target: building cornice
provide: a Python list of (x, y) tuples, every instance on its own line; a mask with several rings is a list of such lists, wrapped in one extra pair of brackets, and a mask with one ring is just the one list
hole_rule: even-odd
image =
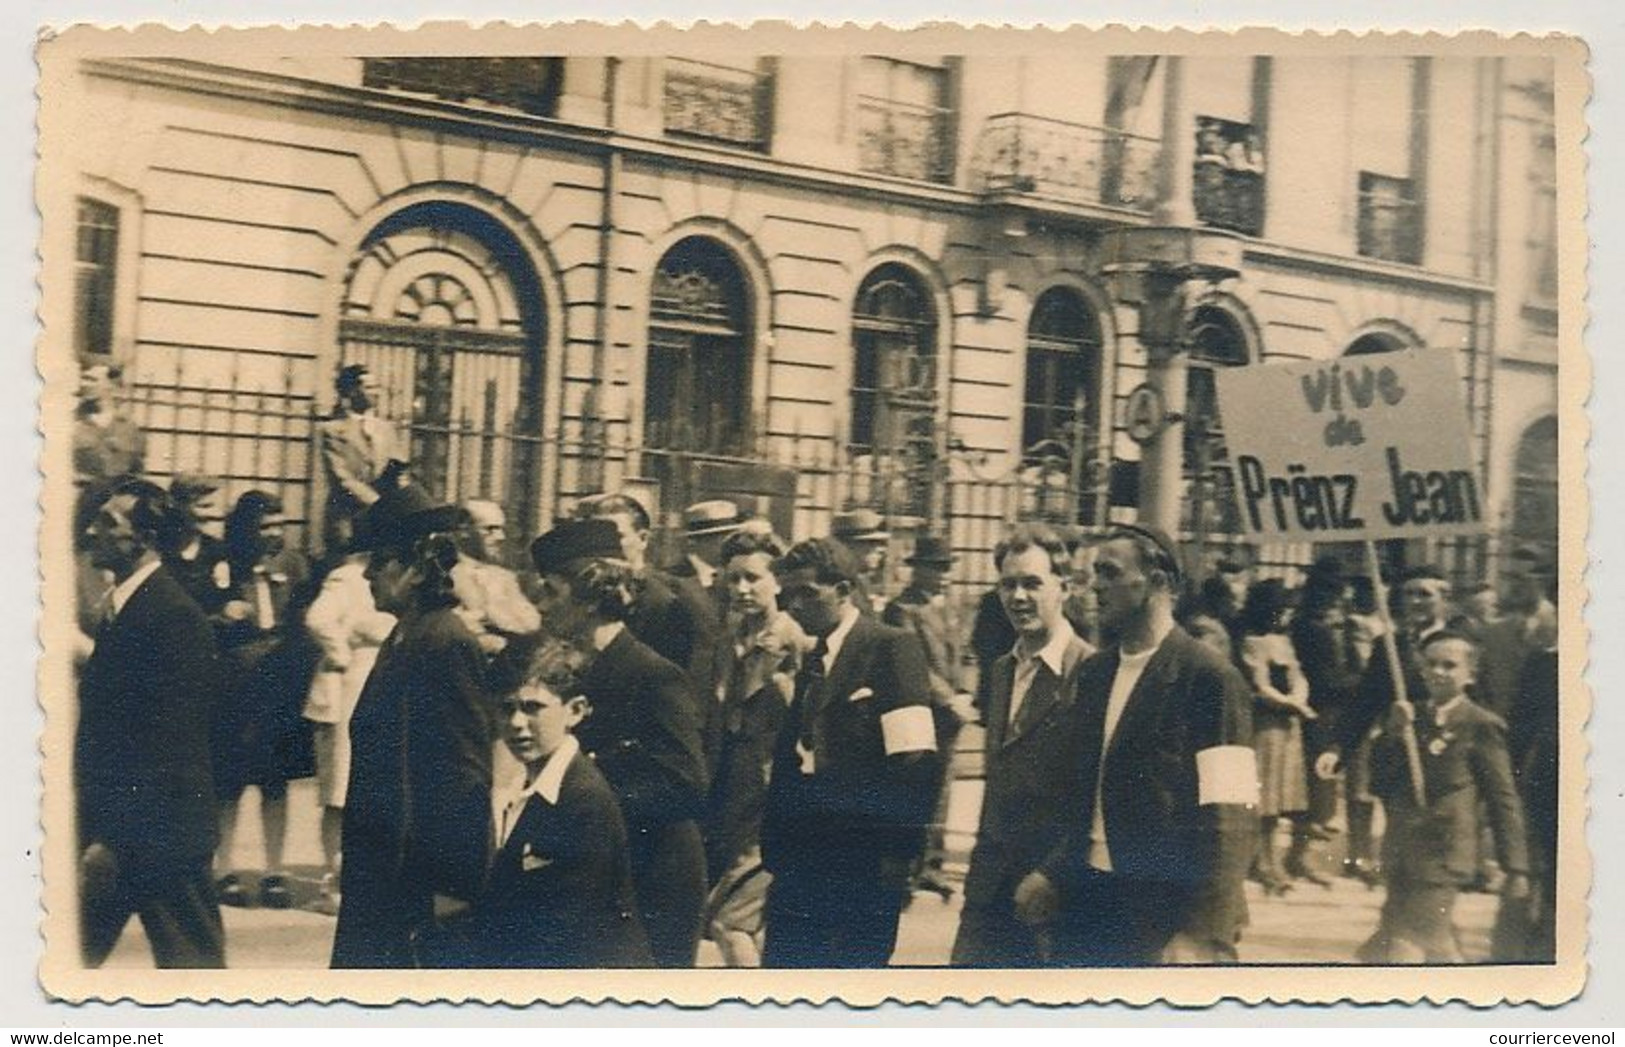
[(507, 110), (486, 110), (441, 100), (178, 59), (118, 58), (87, 60), (82, 67), (88, 75), (271, 106), (481, 138), (503, 140), (530, 146), (541, 144), (584, 155), (600, 156), (617, 151), (628, 159), (671, 168), (699, 170), (797, 188), (822, 187), (849, 195), (969, 213), (981, 207), (981, 195), (964, 189), (801, 164), (751, 152), (683, 140), (638, 135)]
[(1248, 239), (1243, 248), (1243, 256), (1246, 261), (1313, 271), (1335, 276), (1353, 276), (1363, 280), (1389, 282), (1409, 288), (1465, 295), (1493, 295), (1495, 291), (1493, 284), (1467, 277), (1463, 277), (1415, 266), (1358, 256), (1343, 255), (1294, 247), (1263, 239)]
[[(1148, 223), (1150, 217), (1137, 211), (1020, 193), (978, 191), (797, 163), (738, 149), (664, 137), (643, 136), (514, 111), (476, 108), (453, 102), (182, 59), (134, 57), (86, 59), (81, 68), (90, 75), (240, 101), (439, 132), (551, 147), (593, 157), (619, 151), (627, 159), (667, 168), (705, 171), (798, 189), (819, 188), (852, 196), (969, 214), (995, 207), (1025, 211), (1037, 219), (1097, 229)], [(1265, 239), (1247, 238), (1243, 249), (1246, 260), (1455, 294), (1494, 294), (1491, 284), (1414, 266), (1293, 247)]]

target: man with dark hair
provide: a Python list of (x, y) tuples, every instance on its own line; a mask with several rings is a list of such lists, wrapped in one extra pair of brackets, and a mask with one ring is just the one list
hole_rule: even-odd
[[(1425, 639), (1448, 628), (1450, 586), (1442, 571), (1430, 565), (1420, 565), (1407, 569), (1401, 577), (1399, 596), (1399, 619), (1395, 623), (1395, 638), (1407, 698), (1413, 701), (1425, 691), (1416, 655)], [(1394, 682), (1388, 660), (1380, 642), (1371, 655), (1354, 701), (1349, 705), (1336, 729), (1333, 746), (1317, 758), (1316, 771), (1324, 775), (1335, 773), (1341, 763), (1341, 754), (1351, 752), (1364, 739), (1395, 697)]]
[(1018, 639), (992, 666), (984, 757), (986, 781), (978, 831), (965, 886), (965, 903), (953, 949), (953, 963), (964, 966), (1031, 967), (1044, 962), (1047, 930), (1030, 928), (1018, 921), (1014, 908), (1015, 888), (1067, 829), (1072, 813), (1067, 785), (1075, 756), (1071, 725), (1075, 709), (1077, 670), (1094, 649), (1076, 635), (1063, 610), (1070, 583), (1071, 558), (1061, 538), (1043, 524), (1018, 526), (994, 548), (993, 560), (1000, 574), (996, 592)]
[(223, 931), (210, 871), (217, 830), (209, 743), (211, 711), (218, 675), (216, 642), (206, 617), (162, 565), (158, 550), (177, 525), (168, 495), (150, 482), (127, 479), (114, 483), (89, 511), (84, 536), (92, 563), (114, 579), (108, 609), (81, 677), (74, 770), (80, 839), (81, 945), (86, 966), (99, 967), (114, 947), (131, 914), (139, 915), (159, 967), (224, 967)]
[(1519, 678), (1529, 657), (1555, 641), (1557, 635), (1555, 604), (1542, 593), (1553, 575), (1541, 551), (1534, 546), (1522, 546), (1509, 559), (1506, 570), (1505, 616), (1488, 625), (1482, 633), (1480, 662), (1475, 700), (1486, 708), (1504, 717), (1510, 717), (1516, 703)]
[(1177, 554), (1171, 540), (1152, 528), (1119, 525), (1099, 546), (1094, 567), (1100, 626), (1107, 646), (1079, 669), (1075, 773), (1067, 796), (1071, 830), (1016, 890), (1016, 911), (1031, 925), (1054, 924), (1052, 960), (1070, 967), (1231, 961), (1247, 912), (1241, 885), (1256, 846), (1258, 781), (1251, 741), (1252, 693), (1232, 664), (1176, 626), (1172, 607), (1181, 585)]
[(392, 466), (397, 471), (404, 466), (408, 454), (405, 444), (391, 423), (377, 415), (381, 387), (365, 364), (349, 364), (340, 369), (335, 380), (336, 404), (333, 416), (317, 425), (317, 444), (325, 466), (328, 489), (324, 522), (324, 539), (329, 552), (336, 552), (346, 546), (355, 516), (380, 498), (380, 483)]
[(767, 900), (763, 965), (771, 967), (881, 967), (891, 958), (911, 867), (921, 852), (933, 806), (937, 751), (924, 656), (915, 637), (863, 615), (855, 603), (859, 568), (850, 551), (834, 539), (816, 538), (794, 545), (774, 567), (785, 610), (815, 642), (796, 677), (794, 701), (775, 748), (762, 835), (763, 862), (774, 877)]

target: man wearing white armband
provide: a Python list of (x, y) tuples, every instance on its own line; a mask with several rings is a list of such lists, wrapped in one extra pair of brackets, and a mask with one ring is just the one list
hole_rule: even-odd
[(1251, 692), (1234, 666), (1176, 626), (1171, 612), (1180, 583), (1177, 552), (1170, 539), (1155, 529), (1123, 524), (1114, 530), (1097, 549), (1094, 586), (1105, 648), (1080, 667), (1072, 827), (1039, 867), (1023, 880), (1016, 891), (1017, 912), (1031, 924), (1051, 927), (1049, 960), (1061, 966), (1118, 966), (1234, 961), (1239, 934), (1248, 919), (1242, 884), (1254, 850), (1258, 778), (1251, 743)]
[(920, 855), (935, 802), (937, 752), (925, 655), (916, 637), (861, 614), (855, 602), (860, 568), (851, 551), (834, 539), (816, 537), (793, 546), (774, 566), (784, 609), (815, 642), (796, 677), (794, 699), (775, 748), (762, 834), (763, 865), (774, 875), (765, 906), (764, 967), (881, 967), (890, 960), (913, 861)]

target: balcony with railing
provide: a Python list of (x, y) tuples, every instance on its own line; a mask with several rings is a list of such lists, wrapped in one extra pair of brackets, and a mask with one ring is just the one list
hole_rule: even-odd
[(1017, 113), (1005, 113), (990, 117), (979, 135), (973, 166), (981, 187), (985, 192), (1033, 194), (1071, 202), (1150, 211), (1155, 198), (1155, 168), (1160, 142), (1156, 139), (1114, 130)]
[(858, 162), (861, 171), (918, 181), (949, 184), (953, 181), (952, 109), (861, 95), (858, 102)]
[(773, 80), (771, 73), (760, 69), (747, 69), (688, 59), (669, 57), (665, 60), (663, 107), (666, 134), (702, 139), (764, 152), (770, 147)]
[(1361, 256), (1413, 265), (1421, 263), (1423, 217), (1421, 204), (1415, 197), (1412, 180), (1361, 172), (1358, 201), (1357, 250)]
[(363, 86), (429, 96), (452, 102), (492, 105), (547, 117), (555, 116), (563, 72), (562, 58), (505, 57), (430, 58), (369, 58), (363, 60)]

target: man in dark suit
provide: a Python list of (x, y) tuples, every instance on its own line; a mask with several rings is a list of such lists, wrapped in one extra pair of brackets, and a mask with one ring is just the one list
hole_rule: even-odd
[[(1505, 721), (1467, 698), (1476, 669), (1476, 647), (1466, 635), (1438, 630), (1421, 642), (1416, 656), (1425, 689), (1415, 696), (1415, 706), (1391, 704), (1372, 750), (1372, 788), (1383, 801), (1389, 824), (1382, 849), (1388, 890), (1378, 929), (1358, 952), (1359, 960), (1374, 963), (1463, 963), (1451, 918), (1457, 894), (1476, 876), (1479, 857), (1480, 804), (1486, 810), (1505, 878), (1502, 896), (1510, 902), (1525, 902), (1529, 894), (1527, 840), (1507, 750)], [(1418, 806), (1412, 786), (1406, 751), (1408, 734), (1421, 757), (1427, 803)]]
[(178, 522), (165, 491), (147, 482), (128, 478), (113, 483), (92, 516), (85, 535), (93, 564), (113, 577), (109, 616), (101, 626), (80, 680), (75, 777), (81, 852), (81, 945), (86, 966), (98, 967), (112, 950), (132, 913), (140, 917), (159, 967), (224, 967), (223, 932), (210, 869), (217, 833), (209, 741), (212, 707), (218, 676), (216, 642), (206, 617), (161, 564), (158, 548)]
[(1094, 566), (1100, 625), (1108, 646), (1079, 669), (1076, 773), (1070, 792), (1071, 831), (1016, 891), (1017, 911), (1031, 924), (1055, 923), (1053, 961), (1071, 967), (1231, 961), (1247, 914), (1242, 885), (1256, 842), (1258, 779), (1252, 747), (1251, 692), (1233, 665), (1174, 625), (1172, 609), (1180, 585), (1177, 552), (1168, 537), (1152, 528), (1120, 525), (1100, 544)]
[(1075, 756), (1071, 719), (1075, 705), (1077, 670), (1094, 649), (1078, 637), (1063, 612), (1071, 564), (1063, 539), (1043, 525), (1025, 525), (1016, 529), (993, 550), (1003, 611), (1018, 633), (1014, 647), (999, 658), (991, 668), (984, 754), (986, 781), (977, 836), (965, 885), (965, 903), (953, 949), (953, 963), (964, 966), (1031, 967), (1043, 962), (1042, 933), (1018, 921), (1014, 909), (1014, 892), (1021, 879), (1041, 862), (1067, 828), (1072, 815), (1067, 788)]
[(764, 865), (774, 876), (766, 904), (763, 964), (769, 967), (880, 967), (891, 958), (911, 867), (921, 852), (933, 806), (937, 751), (924, 656), (916, 638), (862, 615), (854, 602), (860, 569), (851, 552), (834, 539), (812, 539), (795, 545), (775, 566), (784, 608), (815, 641), (797, 676), (795, 700), (776, 744), (762, 835)]
[(584, 657), (568, 645), (550, 644), (540, 648), (522, 669), (523, 682), (503, 702), (505, 744), (524, 768), (523, 779), (492, 792), (494, 854), (483, 887), (467, 916), (422, 937), (421, 959), (425, 966), (493, 968), (590, 968), (652, 966), (648, 943), (638, 914), (629, 858), (627, 831), (615, 793), (572, 733), (589, 711), (579, 683)]

